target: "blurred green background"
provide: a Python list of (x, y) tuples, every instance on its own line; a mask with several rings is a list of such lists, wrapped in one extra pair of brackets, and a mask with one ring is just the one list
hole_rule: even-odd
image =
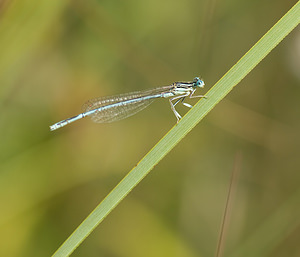
[[(159, 0), (145, 1), (129, 0), (125, 1), (93, 0), (9, 1), (1, 0), (0, 5), (0, 127), (1, 138), (0, 151), (0, 256), (50, 256), (81, 222), (127, 173), (176, 122), (168, 101), (158, 100), (142, 112), (125, 120), (109, 124), (95, 124), (86, 118), (54, 132), (49, 132), (49, 125), (81, 112), (81, 106), (87, 99), (166, 85), (176, 81), (187, 81), (201, 75), (206, 84), (205, 92), (280, 18), (297, 2), (288, 0), (260, 1)], [(232, 171), (238, 162), (238, 182), (230, 209), (230, 217), (224, 240), (224, 256), (266, 256), (300, 256), (300, 118), (300, 32), (298, 26), (267, 58), (179, 144), (106, 219), (71, 256), (143, 257), (174, 256), (214, 256)], [(182, 114), (187, 107), (177, 107)]]

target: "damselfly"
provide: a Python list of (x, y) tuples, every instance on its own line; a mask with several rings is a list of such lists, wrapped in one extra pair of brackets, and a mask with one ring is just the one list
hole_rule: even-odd
[(181, 119), (181, 115), (176, 111), (175, 106), (180, 102), (187, 107), (192, 108), (192, 105), (184, 102), (186, 97), (192, 98), (201, 97), (206, 97), (202, 95), (194, 95), (197, 88), (204, 88), (204, 81), (197, 77), (193, 81), (187, 82), (175, 82), (170, 85), (148, 90), (129, 93), (106, 97), (102, 97), (90, 100), (83, 105), (84, 112), (78, 115), (61, 121), (49, 127), (51, 131), (52, 131), (62, 127), (70, 123), (90, 115), (93, 121), (97, 123), (107, 123), (112, 122), (126, 118), (140, 111), (146, 107), (156, 99), (159, 98), (168, 98), (172, 109), (177, 119), (177, 123)]

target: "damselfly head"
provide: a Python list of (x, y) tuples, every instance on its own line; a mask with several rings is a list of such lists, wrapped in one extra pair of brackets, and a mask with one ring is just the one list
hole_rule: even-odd
[(202, 81), (199, 77), (195, 77), (193, 81), (195, 87), (198, 87), (203, 88), (205, 84), (203, 80)]

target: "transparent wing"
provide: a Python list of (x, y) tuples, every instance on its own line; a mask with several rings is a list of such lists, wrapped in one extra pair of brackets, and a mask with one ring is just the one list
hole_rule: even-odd
[[(84, 112), (87, 112), (95, 109), (99, 109), (94, 113), (90, 115), (92, 120), (97, 123), (108, 123), (124, 119), (128, 117), (133, 115), (142, 110), (152, 103), (155, 99), (159, 98), (161, 93), (165, 92), (169, 87), (168, 86), (145, 91), (135, 92), (130, 93), (92, 99), (86, 102), (83, 106)], [(101, 107), (107, 107), (105, 108), (99, 108)]]

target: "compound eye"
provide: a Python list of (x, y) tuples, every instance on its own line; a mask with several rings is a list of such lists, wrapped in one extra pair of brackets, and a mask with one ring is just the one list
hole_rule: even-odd
[(203, 88), (205, 84), (204, 81), (202, 81), (199, 77), (195, 77), (193, 81), (195, 87), (196, 86), (202, 88)]
[(193, 81), (194, 82), (199, 83), (201, 81), (199, 77), (195, 77)]
[(202, 80), (201, 81), (199, 77), (195, 77), (193, 81), (193, 82), (195, 86), (199, 86), (203, 83)]

